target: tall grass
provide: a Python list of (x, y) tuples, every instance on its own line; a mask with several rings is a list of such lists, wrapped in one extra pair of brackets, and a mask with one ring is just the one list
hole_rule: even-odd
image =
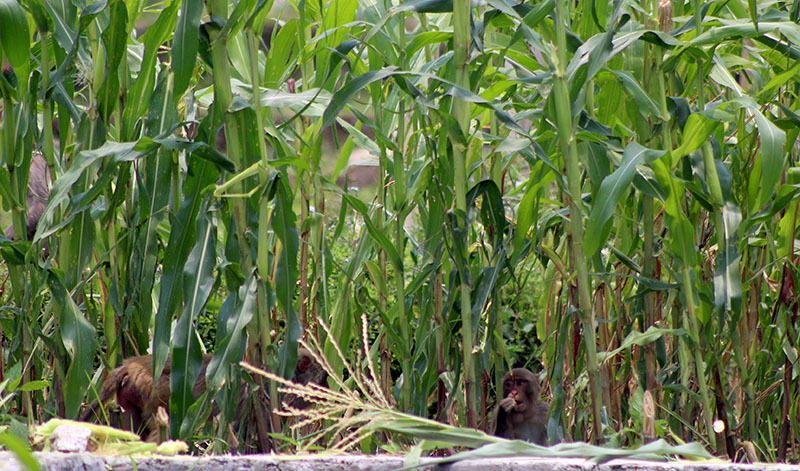
[[(0, 196), (15, 240), (1, 240), (4, 268), (0, 371), (14, 396), (3, 408), (3, 423), (39, 422), (53, 415), (74, 417), (106, 374), (126, 356), (153, 352), (155, 373), (172, 361), (171, 435), (189, 440), (207, 437), (221, 450), (236, 411), (239, 370), (209, 369), (207, 397), (193, 398), (190, 391), (206, 349), (223, 365), (243, 358), (285, 378), (293, 372), (299, 337), (316, 337), (337, 374), (345, 370), (330, 337), (355, 359), (368, 355), (375, 359), (383, 389), (400, 410), (460, 425), (485, 427), (496, 393), (493, 384), (508, 366), (526, 365), (543, 372), (552, 411), (547, 426), (551, 441), (583, 440), (628, 446), (656, 437), (700, 441), (717, 455), (740, 459), (753, 449), (760, 460), (798, 460), (798, 346), (796, 236), (798, 205), (798, 15), (797, 4), (745, 2), (570, 2), (360, 1), (271, 1), (73, 2), (0, 0), (0, 57), (3, 61)], [(52, 190), (33, 240), (25, 241), (26, 194), (32, 157), (40, 152), (48, 164)], [(283, 447), (282, 417), (251, 406), (239, 433), (245, 449)], [(377, 161), (374, 190), (336, 187), (357, 148)], [(276, 404), (276, 381), (248, 378)], [(198, 322), (216, 317), (216, 338), (199, 336)], [(646, 427), (645, 397), (655, 405), (654, 431)], [(215, 397), (223, 420), (205, 424)], [(385, 435), (370, 435), (361, 446), (374, 451)]]

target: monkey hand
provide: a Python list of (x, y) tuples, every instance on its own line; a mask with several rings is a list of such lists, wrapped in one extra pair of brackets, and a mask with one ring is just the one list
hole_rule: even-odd
[(514, 410), (516, 408), (517, 404), (516, 400), (512, 397), (505, 397), (507, 398), (503, 398), (499, 403), (499, 406), (506, 412), (510, 412)]

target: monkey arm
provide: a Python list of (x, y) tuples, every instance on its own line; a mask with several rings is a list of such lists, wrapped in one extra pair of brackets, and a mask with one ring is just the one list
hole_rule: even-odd
[(490, 434), (501, 437), (505, 437), (507, 434), (507, 425), (508, 419), (506, 411), (498, 404), (495, 408), (492, 415), (492, 419), (489, 430)]

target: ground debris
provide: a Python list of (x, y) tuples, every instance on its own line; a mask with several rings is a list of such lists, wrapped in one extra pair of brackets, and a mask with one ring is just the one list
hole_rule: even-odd
[[(388, 471), (401, 469), (408, 464), (403, 456), (391, 455), (368, 456), (364, 455), (315, 456), (264, 455), (196, 457), (183, 455), (171, 457), (157, 456), (100, 456), (89, 453), (34, 453), (35, 458), (43, 471), (63, 471), (77, 469), (88, 471), (240, 471), (255, 470), (300, 471)], [(698, 462), (677, 461), (667, 462), (654, 462), (634, 460), (613, 460), (600, 465), (584, 459), (572, 458), (554, 459), (550, 458), (508, 457), (464, 460), (444, 466), (425, 465), (427, 459), (422, 457), (420, 470), (483, 471), (800, 471), (800, 466), (794, 465), (729, 463), (717, 460)], [(7, 452), (0, 452), (0, 471), (24, 471), (13, 456)]]
[(180, 441), (168, 441), (160, 444), (143, 442), (137, 434), (107, 426), (64, 419), (54, 418), (36, 428), (34, 439), (34, 449), (41, 449), (47, 452), (52, 451), (77, 453), (89, 451), (103, 455), (142, 455), (151, 454), (172, 455), (188, 452), (187, 443)]

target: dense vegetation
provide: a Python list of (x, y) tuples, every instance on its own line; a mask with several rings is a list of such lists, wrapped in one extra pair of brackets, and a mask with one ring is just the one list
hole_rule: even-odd
[[(3, 65), (0, 193), (17, 241), (0, 241), (5, 266), (0, 323), (0, 418), (12, 430), (56, 416), (75, 417), (109, 369), (128, 356), (152, 351), (158, 373), (172, 354), (173, 394), (170, 410), (172, 436), (190, 439), (204, 432), (222, 438), (236, 406), (236, 394), (220, 395), (223, 419), (214, 431), (204, 427), (190, 393), (204, 347), (229, 363), (242, 357), (286, 377), (292, 373), (300, 335), (316, 338), (336, 370), (344, 369), (332, 339), (354, 364), (369, 354), (398, 409), (456, 424), (485, 427), (496, 380), (511, 365), (529, 365), (546, 373), (550, 441), (579, 440), (633, 447), (655, 437), (701, 442), (719, 456), (741, 459), (748, 448), (761, 460), (800, 460), (799, 327), (797, 313), (798, 146), (800, 73), (800, 2), (676, 1), (608, 2), (547, 0), (532, 2), (445, 0), (388, 1), (302, 0), (278, 7), (270, 0), (98, 1), (0, 0), (0, 41)], [(29, 166), (36, 150), (45, 155), (53, 188), (32, 242), (24, 240)], [(333, 184), (363, 161), (350, 162), (354, 151), (370, 154), (378, 183), (371, 192)], [(238, 371), (222, 368), (209, 378), (212, 393), (238, 383)], [(216, 317), (216, 334), (209, 340), (208, 317)], [(378, 436), (360, 445), (373, 451)]]

